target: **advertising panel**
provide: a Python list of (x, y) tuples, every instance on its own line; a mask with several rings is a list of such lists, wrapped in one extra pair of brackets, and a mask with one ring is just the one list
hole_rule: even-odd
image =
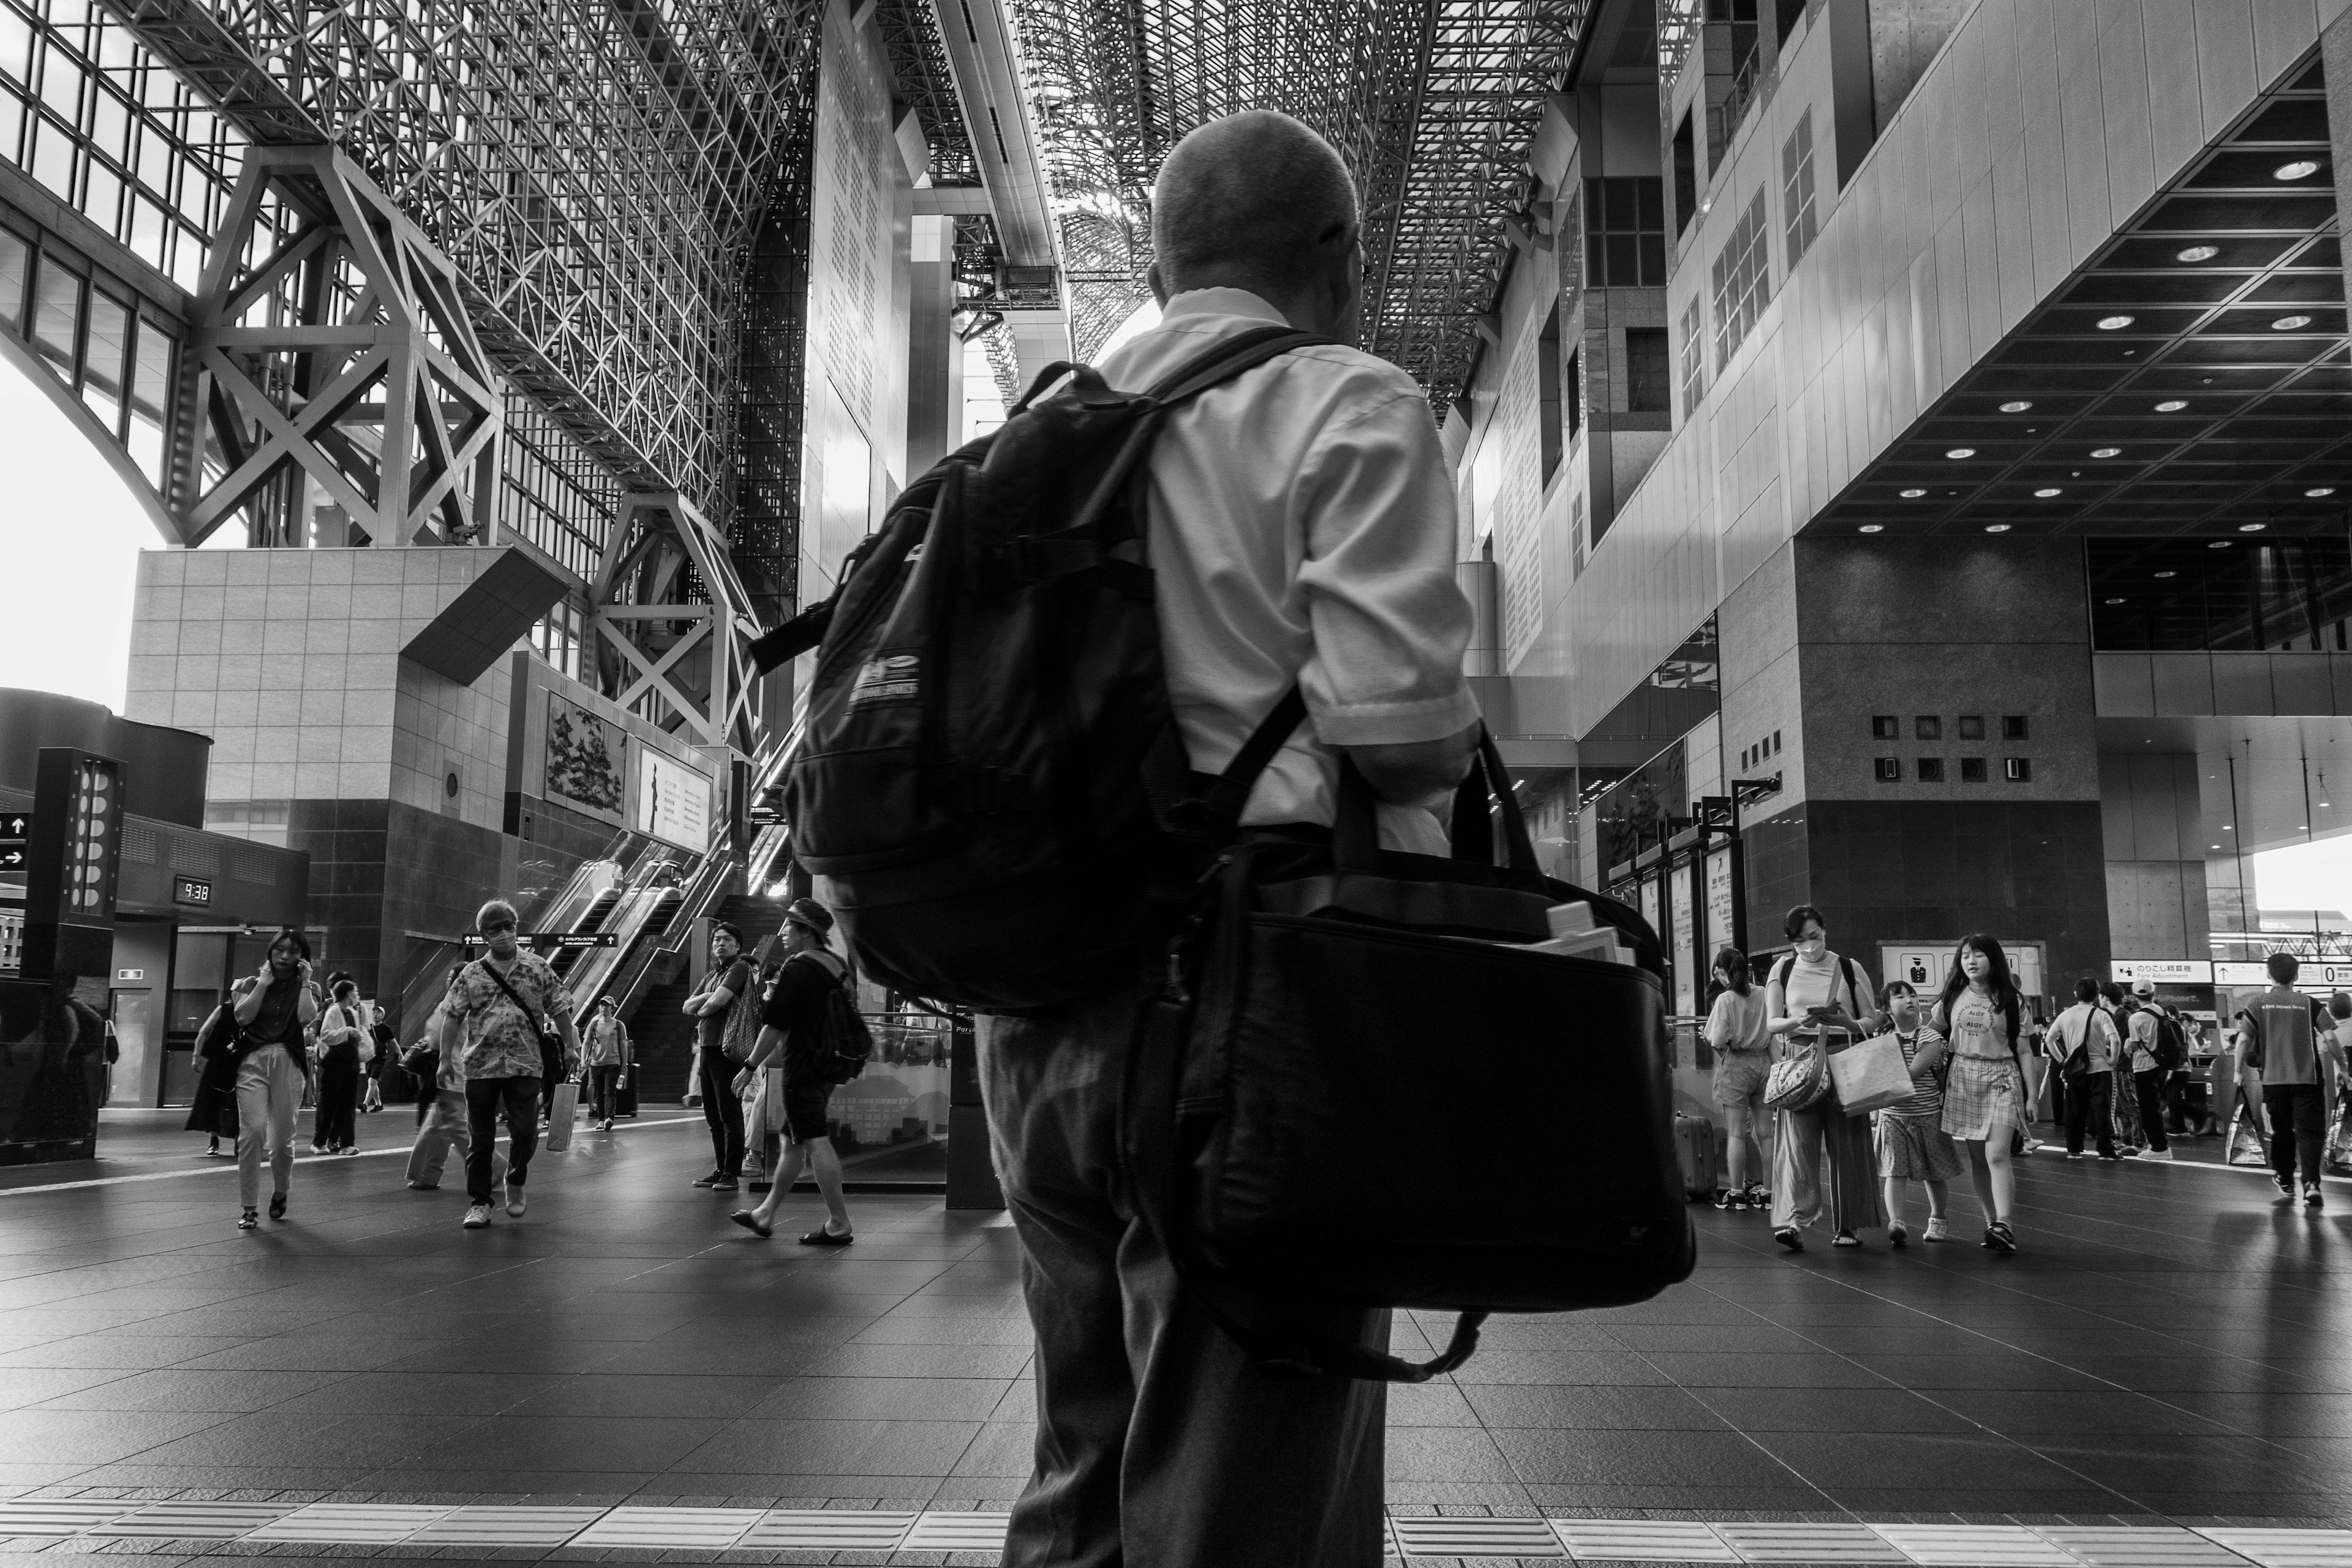
[(1668, 950), (1673, 961), (1672, 982), (1672, 1013), (1687, 1016), (1698, 1012), (1699, 977), (1704, 973), (1705, 960), (1698, 953), (1701, 937), (1695, 920), (1695, 893), (1698, 869), (1696, 859), (1685, 859), (1675, 865), (1669, 872), (1671, 936)]
[(1702, 961), (1711, 961), (1714, 952), (1727, 946), (1738, 946), (1734, 866), (1737, 847), (1728, 844), (1719, 844), (1707, 852), (1705, 862), (1706, 918), (1702, 950)]
[(647, 746), (639, 747), (637, 830), (697, 853), (707, 852), (709, 847), (711, 783), (708, 776)]
[(550, 691), (543, 780), (547, 797), (619, 826), (624, 823), (626, 731), (619, 725), (602, 718)]

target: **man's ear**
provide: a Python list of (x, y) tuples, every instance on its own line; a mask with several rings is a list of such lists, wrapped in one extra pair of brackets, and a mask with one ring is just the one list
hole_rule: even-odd
[(1146, 282), (1156, 303), (1164, 308), (1169, 300), (1170, 295), (1165, 284), (1160, 266), (1156, 260), (1148, 267)]

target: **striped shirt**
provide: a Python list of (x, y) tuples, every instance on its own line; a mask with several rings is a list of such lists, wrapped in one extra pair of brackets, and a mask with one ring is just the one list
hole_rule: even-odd
[(1908, 1120), (1940, 1120), (1944, 1098), (1942, 1088), (1932, 1067), (1923, 1068), (1913, 1066), (1921, 1050), (1945, 1043), (1942, 1036), (1930, 1026), (1925, 1026), (1907, 1036), (1896, 1030), (1893, 1033), (1911, 1074), (1914, 1093), (1905, 1100), (1885, 1108), (1881, 1113)]

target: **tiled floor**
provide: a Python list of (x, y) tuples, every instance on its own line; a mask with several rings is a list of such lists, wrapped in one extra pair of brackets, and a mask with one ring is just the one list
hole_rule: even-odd
[[(213, 1521), (153, 1521), (156, 1553), (302, 1552), (297, 1542), (249, 1538), (302, 1504), (398, 1506), (338, 1553), (625, 1552), (629, 1519), (606, 1509), (710, 1510), (708, 1550), (778, 1552), (793, 1509), (924, 1517), (1003, 1507), (1027, 1470), (1029, 1353), (1013, 1237), (995, 1215), (945, 1214), (936, 1197), (858, 1197), (859, 1244), (830, 1255), (752, 1239), (723, 1223), (730, 1200), (690, 1188), (709, 1155), (693, 1122), (588, 1135), (535, 1170), (530, 1216), (462, 1232), (460, 1194), (404, 1192), (396, 1154), (410, 1122), (394, 1113), (363, 1120), (367, 1157), (302, 1162), (288, 1223), (236, 1232), (234, 1176), (192, 1158), (197, 1142), (134, 1116), (107, 1129), (118, 1163), (12, 1173), (0, 1186), (0, 1494), (50, 1504), (215, 1504)], [(1443, 1518), (1554, 1518), (1564, 1552), (1601, 1558), (1630, 1521), (1713, 1521), (1683, 1560), (2083, 1563), (2100, 1568), (2098, 1528), (2189, 1524), (2167, 1563), (2352, 1562), (2352, 1536), (2266, 1538), (2246, 1531), (2352, 1524), (2352, 1318), (2335, 1275), (2352, 1257), (2352, 1185), (2332, 1183), (2328, 1212), (2276, 1207), (2259, 1173), (2034, 1161), (2022, 1171), (2021, 1257), (1998, 1261), (1971, 1245), (1780, 1254), (1759, 1216), (1698, 1211), (1703, 1262), (1695, 1280), (1638, 1309), (1496, 1323), (1461, 1374), (1391, 1394), (1390, 1500), (1412, 1547)], [(1782, 1542), (1771, 1527), (1844, 1520), (1852, 1542)], [(87, 1532), (12, 1544), (44, 1555), (96, 1549)], [(1921, 1526), (2035, 1526), (2042, 1534), (1946, 1537)], [(2149, 1537), (2113, 1537), (2116, 1563), (2142, 1563)], [(158, 1178), (36, 1191), (120, 1173)], [(786, 1208), (795, 1229), (816, 1214), (806, 1198)], [(364, 1510), (334, 1514), (339, 1530), (363, 1531)], [(504, 1548), (468, 1539), (517, 1531)]]

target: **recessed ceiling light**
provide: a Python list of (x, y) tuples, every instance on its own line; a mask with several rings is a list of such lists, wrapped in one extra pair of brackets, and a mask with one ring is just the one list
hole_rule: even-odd
[(2008, 414), (2016, 414), (2029, 411), (2033, 405), (2031, 401), (2021, 400), (2006, 402), (2000, 405), (2000, 411)]
[(2121, 597), (2112, 597), (2105, 600), (2104, 603), (2108, 605), (2123, 605), (2126, 601)]
[(2000, 533), (2009, 531), (2012, 526), (2005, 523), (1986, 524), (1985, 531), (1991, 533)]
[(1903, 489), (1900, 493), (1901, 499), (1918, 499), (1924, 497), (1927, 493), (1925, 489), (1914, 488)]
[(2333, 495), (2336, 491), (2335, 487), (2329, 486), (2308, 488), (2304, 494), (2309, 499), (2319, 499)]
[(2189, 405), (2185, 400), (2173, 399), (2159, 402), (2154, 405), (2157, 412), (2167, 413), (2178, 412), (2185, 409)]
[(2220, 254), (2220, 247), (2212, 245), (2196, 245), (2178, 252), (2177, 260), (2185, 263), (2200, 263), (2213, 258)]
[(2217, 550), (2225, 550), (2231, 547), (2231, 542), (2224, 541), (2218, 541), (2209, 543), (2209, 549)]
[(2167, 570), (2155, 573), (2154, 576), (2158, 579), (2168, 579), (2176, 577), (2179, 574), (2175, 571)]
[(2272, 324), (2272, 330), (2284, 331), (2299, 330), (2311, 324), (2313, 318), (2305, 314), (2292, 314), (2276, 319)]
[(2062, 487), (2046, 487), (2036, 489), (2033, 493), (2037, 499), (2047, 499), (2062, 495)]
[(2306, 160), (2295, 160), (2281, 165), (2273, 171), (2273, 178), (2282, 181), (2291, 181), (2303, 179), (2315, 173), (2320, 165), (2315, 161)]
[(2260, 522), (2251, 522), (2239, 525), (2238, 531), (2248, 533), (2262, 531), (2266, 529), (2267, 524)]
[(2102, 331), (2118, 331), (2133, 324), (2137, 318), (2127, 314), (2117, 314), (2101, 318), (2095, 325)]
[(1883, 531), (1884, 525), (1874, 524), (1860, 525), (1858, 531), (1864, 534), (1874, 534)]
[(2095, 449), (2090, 455), (2095, 458), (2111, 458), (2120, 455), (2120, 448), (2112, 447)]
[(1949, 459), (1965, 459), (1976, 456), (1976, 449), (1969, 447), (1956, 447), (1947, 450), (1945, 456)]

